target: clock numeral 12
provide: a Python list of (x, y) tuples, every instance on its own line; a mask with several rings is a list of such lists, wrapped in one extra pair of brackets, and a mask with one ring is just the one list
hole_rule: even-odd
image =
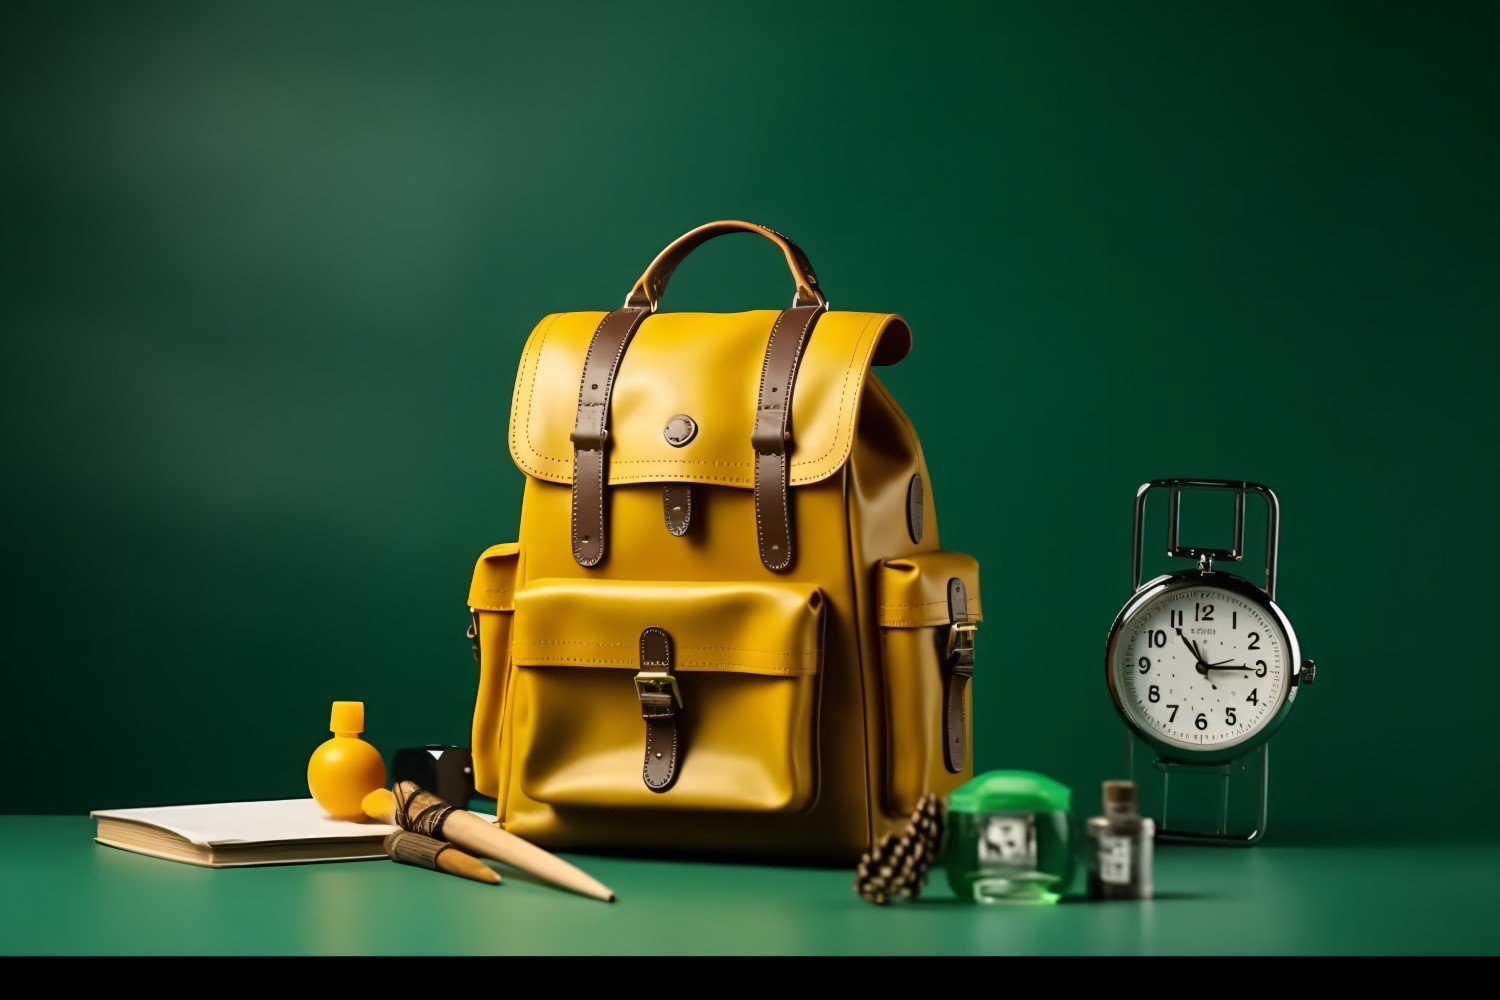
[(1195, 621), (1209, 622), (1213, 622), (1214, 604), (1195, 604)]

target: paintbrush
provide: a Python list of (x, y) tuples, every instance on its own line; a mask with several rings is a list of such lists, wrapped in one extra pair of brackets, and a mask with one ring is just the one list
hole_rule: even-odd
[(615, 893), (575, 866), (465, 810), (457, 809), (409, 781), (396, 784), (394, 791), (378, 789), (363, 798), (362, 809), (371, 818), (432, 838), (445, 840), (473, 854), (499, 861), (565, 889), (606, 902), (614, 901)]

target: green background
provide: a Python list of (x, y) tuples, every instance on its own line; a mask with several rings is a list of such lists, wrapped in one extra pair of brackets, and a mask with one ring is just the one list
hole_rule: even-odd
[[(917, 336), (910, 359), (884, 375), (923, 435), (945, 542), (981, 558), (988, 613), (976, 679), (979, 767), (1034, 767), (1075, 785), (1084, 804), (1118, 767), (1122, 738), (1100, 674), (1105, 629), (1128, 593), (1129, 517), (1135, 485), (1160, 475), (1230, 475), (1269, 482), (1283, 499), (1281, 600), (1323, 672), (1278, 738), (1272, 836), (1284, 843), (1369, 840), (1499, 819), (1490, 772), (1499, 665), (1489, 650), (1496, 588), (1484, 558), (1494, 547), (1500, 143), (1500, 17), (1494, 4), (786, 4), (328, 4), (8, 4), (0, 18), (0, 150), (7, 655), (4, 740), (24, 789), (3, 810), (47, 811), (297, 794), (333, 698), (363, 698), (377, 746), (466, 740), (475, 673), (463, 636), (467, 577), (481, 547), (514, 537), (522, 482), (503, 444), (513, 373), (525, 335), (546, 311), (613, 308), (649, 258), (679, 233), (713, 217), (750, 217), (791, 233), (811, 254), (836, 307), (902, 312)], [(791, 292), (776, 254), (746, 238), (695, 254), (672, 286), (670, 309), (777, 307)]]

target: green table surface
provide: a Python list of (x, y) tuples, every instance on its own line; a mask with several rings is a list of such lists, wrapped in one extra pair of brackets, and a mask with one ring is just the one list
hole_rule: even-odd
[(1351, 954), (1495, 953), (1500, 944), (1493, 908), (1500, 893), (1500, 843), (1360, 846), (1265, 844), (1250, 850), (1159, 847), (1156, 899), (1152, 902), (981, 908), (953, 900), (939, 874), (920, 903), (879, 908), (855, 898), (848, 871), (570, 856), (620, 894), (614, 905), (577, 897), (511, 876), (495, 888), (384, 861), (212, 870), (146, 858), (92, 843), (93, 822), (84, 817), (0, 816), (0, 950), (7, 954), (403, 954), (407, 953), (656, 954), (1147, 954), (1322, 953)]

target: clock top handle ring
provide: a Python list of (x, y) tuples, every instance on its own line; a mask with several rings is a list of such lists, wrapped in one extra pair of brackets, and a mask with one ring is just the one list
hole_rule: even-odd
[[(1142, 582), (1141, 575), (1145, 508), (1148, 494), (1157, 489), (1169, 489), (1168, 524), (1168, 555), (1173, 558), (1196, 559), (1202, 568), (1211, 570), (1215, 560), (1238, 562), (1243, 558), (1246, 496), (1251, 493), (1259, 495), (1267, 507), (1267, 535), (1264, 591), (1271, 600), (1275, 601), (1279, 531), (1279, 502), (1273, 490), (1263, 484), (1249, 481), (1187, 478), (1167, 478), (1149, 481), (1141, 485), (1136, 494), (1134, 520), (1131, 591), (1138, 590)], [(1179, 545), (1181, 494), (1184, 489), (1227, 491), (1235, 494), (1233, 540), (1230, 549)]]

